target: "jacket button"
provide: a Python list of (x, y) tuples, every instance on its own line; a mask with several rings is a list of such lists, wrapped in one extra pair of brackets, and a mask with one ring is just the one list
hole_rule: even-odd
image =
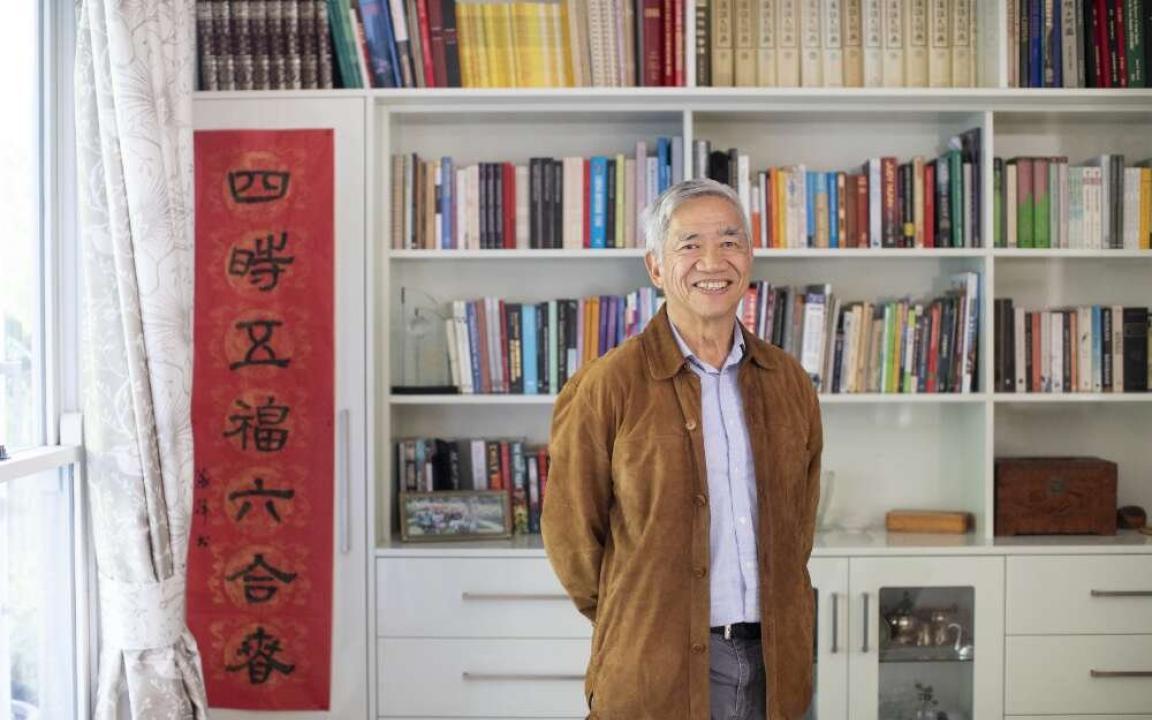
[(696, 653), (702, 653), (706, 647), (701, 643), (693, 643), (691, 646), (691, 650)]
[(707, 573), (707, 569), (703, 567), (698, 567), (694, 569), (694, 574), (699, 578), (703, 578)]
[(697, 425), (696, 421), (693, 419), (689, 419), (685, 424), (685, 426), (688, 431), (692, 431), (696, 429)]
[(699, 494), (695, 496), (695, 501), (696, 505), (702, 507), (707, 504), (707, 497), (703, 494)]

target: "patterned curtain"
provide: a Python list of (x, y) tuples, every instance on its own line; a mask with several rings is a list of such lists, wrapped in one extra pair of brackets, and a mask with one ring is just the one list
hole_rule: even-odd
[(192, 438), (190, 420), (193, 282), (191, 95), (194, 71), (193, 0), (77, 0), (76, 99), (82, 281), (82, 391), (87, 454), (88, 492), (98, 574), (100, 633), (95, 718), (208, 718), (199, 652), (185, 622), (186, 557), (192, 494)]

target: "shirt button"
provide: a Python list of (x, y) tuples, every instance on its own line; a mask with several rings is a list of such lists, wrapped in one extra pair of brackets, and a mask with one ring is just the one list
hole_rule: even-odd
[(705, 646), (701, 643), (694, 643), (690, 646), (692, 651), (698, 654), (704, 652)]
[(707, 573), (707, 569), (703, 567), (698, 567), (694, 569), (694, 574), (699, 578), (703, 578)]
[(689, 419), (685, 424), (685, 426), (688, 431), (692, 431), (696, 429), (697, 425), (695, 419)]
[(740, 516), (739, 521), (742, 524), (746, 524), (747, 522), (747, 518), (745, 517), (741, 517)]
[(699, 494), (695, 496), (695, 501), (696, 505), (702, 507), (707, 504), (707, 497), (703, 494)]

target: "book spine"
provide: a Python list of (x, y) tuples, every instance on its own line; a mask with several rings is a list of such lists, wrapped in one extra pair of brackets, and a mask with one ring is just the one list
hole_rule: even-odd
[(801, 17), (800, 22), (801, 53), (800, 60), (800, 79), (802, 87), (822, 87), (824, 83), (822, 46), (823, 42), (822, 24), (822, 0), (800, 0)]
[(801, 83), (800, 3), (804, 0), (776, 0), (777, 62), (777, 85), (781, 87), (798, 87)]

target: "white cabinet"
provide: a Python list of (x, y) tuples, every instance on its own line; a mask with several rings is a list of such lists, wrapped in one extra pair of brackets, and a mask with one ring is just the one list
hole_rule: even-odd
[[(364, 659), (368, 656), (367, 611), (367, 553), (368, 543), (367, 438), (365, 241), (364, 204), (365, 195), (364, 108), (363, 100), (330, 98), (303, 100), (252, 98), (239, 99), (235, 97), (202, 99), (194, 104), (195, 129), (256, 129), (331, 128), (335, 130), (335, 314), (335, 408), (346, 421), (333, 418), (338, 434), (335, 449), (335, 493), (331, 683), (329, 712), (277, 712), (279, 720), (342, 720), (368, 717), (368, 674)], [(249, 713), (212, 709), (216, 720), (253, 716)]]
[(815, 696), (808, 717), (817, 720), (848, 720), (848, 668), (849, 648), (847, 643), (849, 620), (849, 560), (845, 558), (812, 558), (809, 564), (809, 571), (816, 598), (816, 615), (814, 685)]
[(1053, 556), (1010, 558), (1007, 565), (1007, 618), (1005, 698), (1006, 712), (1011, 715), (1068, 713), (1152, 716), (1152, 556), (1103, 557)]

